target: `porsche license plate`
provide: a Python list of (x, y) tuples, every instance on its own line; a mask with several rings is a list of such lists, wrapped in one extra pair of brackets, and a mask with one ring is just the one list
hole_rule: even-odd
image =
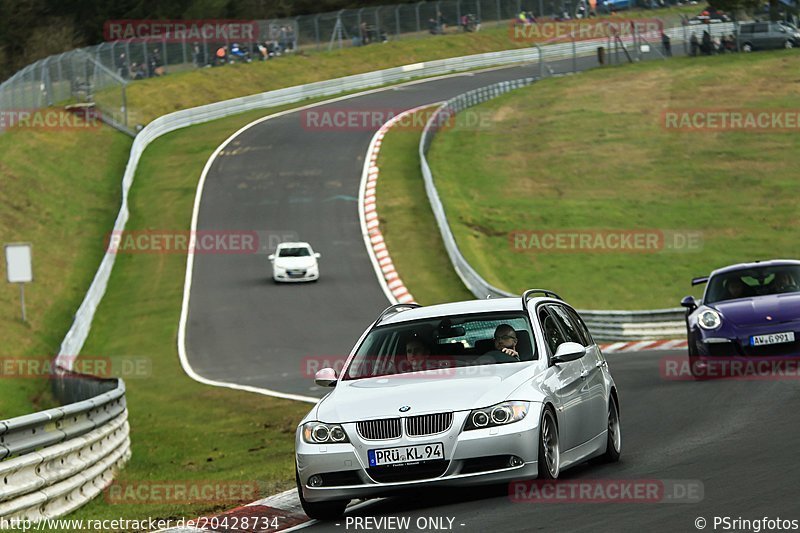
[(393, 465), (399, 465), (424, 461), (444, 459), (443, 443), (431, 443), (433, 444), (416, 445), (400, 447), (368, 450), (369, 467)]
[(795, 342), (795, 336), (794, 332), (782, 332), (784, 333), (779, 333), (755, 336), (751, 337), (751, 346), (757, 346), (786, 343)]

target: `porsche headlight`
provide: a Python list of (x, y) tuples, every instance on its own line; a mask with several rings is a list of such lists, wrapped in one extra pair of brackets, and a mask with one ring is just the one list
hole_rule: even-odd
[(517, 401), (508, 401), (490, 407), (474, 410), (470, 412), (464, 430), (472, 430), (509, 424), (515, 422), (522, 420), (527, 414), (529, 407), (529, 402)]
[(711, 310), (704, 310), (698, 317), (698, 324), (702, 329), (710, 330), (718, 328), (721, 324), (721, 318), (718, 312)]
[(319, 422), (309, 422), (303, 425), (303, 439), (306, 443), (315, 444), (339, 443), (350, 442), (342, 426), (338, 424), (327, 424)]

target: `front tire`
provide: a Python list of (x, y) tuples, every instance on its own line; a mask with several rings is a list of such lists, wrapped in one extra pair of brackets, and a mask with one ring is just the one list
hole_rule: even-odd
[(784, 48), (787, 49), (791, 49), (794, 47), (794, 43), (790, 40), (787, 40), (784, 44)]
[(688, 349), (689, 366), (691, 373), (695, 380), (700, 381), (708, 380), (707, 372), (700, 367), (700, 354), (701, 352), (699, 343), (695, 337), (695, 336), (690, 333), (688, 337), (687, 349)]
[(744, 43), (742, 46), (742, 51), (748, 53), (753, 51), (753, 48), (751, 43)]
[(299, 474), (296, 470), (296, 484), (299, 497), (303, 510), (309, 518), (324, 521), (330, 521), (338, 519), (342, 517), (347, 506), (350, 500), (340, 500), (325, 502), (308, 502), (304, 497), (301, 482), (300, 484)]
[(610, 396), (609, 407), (607, 433), (607, 446), (606, 453), (602, 456), (603, 462), (614, 463), (618, 462), (621, 454), (621, 428), (617, 403), (614, 397)]
[(546, 407), (543, 411), (540, 426), (538, 460), (538, 479), (557, 479), (560, 472), (560, 453), (558, 429), (556, 422), (555, 415), (550, 407)]

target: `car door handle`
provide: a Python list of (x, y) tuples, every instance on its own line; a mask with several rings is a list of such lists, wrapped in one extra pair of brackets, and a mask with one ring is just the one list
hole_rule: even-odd
[(585, 380), (589, 374), (590, 373), (589, 370), (583, 370), (580, 375), (581, 379), (583, 379)]
[(605, 360), (600, 361), (599, 359), (596, 364), (596, 368), (607, 367), (607, 361)]

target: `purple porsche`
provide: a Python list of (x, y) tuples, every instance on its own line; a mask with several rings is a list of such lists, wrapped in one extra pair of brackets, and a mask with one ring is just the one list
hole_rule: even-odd
[(733, 265), (713, 271), (709, 276), (692, 279), (692, 285), (707, 284), (703, 299), (699, 302), (692, 296), (684, 297), (680, 304), (687, 308), (686, 318), (690, 367), (696, 377), (705, 376), (704, 371), (710, 362), (719, 358), (800, 357), (800, 260), (773, 260)]

